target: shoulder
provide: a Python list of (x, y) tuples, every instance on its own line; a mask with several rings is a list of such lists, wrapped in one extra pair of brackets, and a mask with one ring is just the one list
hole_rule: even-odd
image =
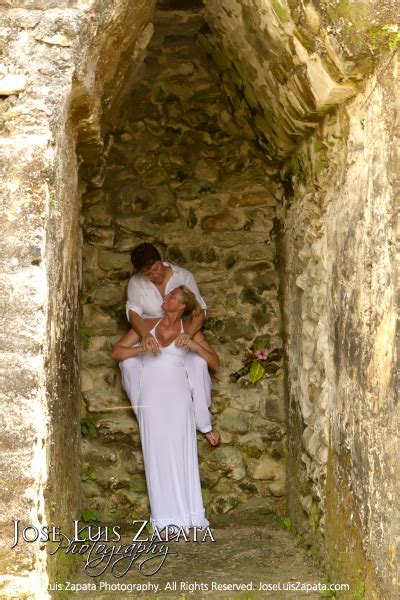
[(134, 281), (139, 281), (143, 279), (143, 276), (139, 273), (133, 273), (130, 278), (129, 281), (129, 282)]
[(193, 274), (189, 270), (170, 263), (170, 265), (172, 269), (175, 274), (180, 276), (180, 277), (188, 279), (189, 278), (193, 278)]
[(142, 285), (144, 280), (144, 277), (139, 273), (134, 273), (130, 278), (128, 284), (129, 287)]
[(144, 319), (146, 326), (147, 326), (149, 331), (160, 321), (160, 317), (156, 317), (152, 318), (148, 318)]

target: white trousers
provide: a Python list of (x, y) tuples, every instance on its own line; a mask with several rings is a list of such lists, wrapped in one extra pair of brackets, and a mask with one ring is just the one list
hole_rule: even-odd
[[(211, 379), (209, 374), (207, 362), (195, 352), (189, 351), (185, 360), (185, 364), (192, 396), (196, 429), (203, 433), (206, 433), (212, 430), (211, 417), (209, 409), (211, 402)], [(137, 406), (139, 402), (140, 392), (140, 380), (143, 368), (141, 357), (137, 356), (124, 360), (119, 363), (122, 377), (122, 383), (125, 390), (131, 403), (134, 413), (137, 414)]]

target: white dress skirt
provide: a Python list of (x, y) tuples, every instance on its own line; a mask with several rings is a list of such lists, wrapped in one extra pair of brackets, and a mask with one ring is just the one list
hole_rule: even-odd
[[(151, 524), (160, 530), (169, 525), (183, 528), (188, 534), (191, 527), (207, 528), (210, 522), (205, 518), (205, 511), (202, 498), (198, 460), (196, 428), (192, 397), (187, 372), (185, 366), (186, 349), (177, 347), (173, 341), (168, 347), (162, 347), (158, 355), (148, 352), (142, 354), (143, 368), (140, 379), (139, 400), (137, 412), (151, 513), (150, 518)], [(151, 331), (154, 336), (158, 322)]]

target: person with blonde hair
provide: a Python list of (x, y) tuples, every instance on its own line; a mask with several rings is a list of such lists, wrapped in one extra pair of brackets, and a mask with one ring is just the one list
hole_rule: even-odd
[(203, 358), (211, 369), (218, 370), (219, 357), (200, 332), (196, 332), (185, 346), (178, 346), (175, 340), (191, 326), (183, 317), (194, 315), (200, 308), (195, 295), (185, 285), (180, 285), (165, 296), (162, 305), (164, 315), (160, 318), (147, 320), (148, 330), (157, 342), (158, 348), (157, 352), (145, 348), (136, 331), (130, 330), (114, 347), (110, 357), (120, 361), (136, 356), (141, 357), (142, 367), (137, 402), (133, 406), (138, 422), (144, 460), (145, 472), (151, 512), (150, 523), (159, 530), (183, 527), (188, 534), (191, 528), (206, 528), (210, 524), (206, 518), (202, 499), (197, 450), (196, 423), (190, 385), (185, 364), (187, 352), (194, 352)]
[[(162, 304), (164, 296), (180, 285), (184, 285), (194, 294), (198, 304), (197, 310), (192, 312), (184, 331), (178, 335), (176, 342), (177, 347), (185, 347), (201, 328), (207, 307), (201, 295), (193, 274), (186, 269), (162, 260), (159, 252), (153, 244), (145, 242), (133, 248), (131, 259), (135, 272), (129, 280), (127, 293), (126, 314), (132, 328), (138, 335), (145, 351), (159, 352), (158, 342), (149, 330), (148, 323), (155, 318), (159, 318), (163, 315)], [(210, 426), (209, 411), (211, 404), (211, 381), (207, 363), (200, 354), (188, 351), (185, 363), (190, 385), (197, 429), (204, 434), (209, 443), (214, 446), (218, 445), (221, 439), (218, 431)], [(141, 362), (135, 354), (120, 363), (123, 386), (133, 406), (137, 403), (141, 373)]]

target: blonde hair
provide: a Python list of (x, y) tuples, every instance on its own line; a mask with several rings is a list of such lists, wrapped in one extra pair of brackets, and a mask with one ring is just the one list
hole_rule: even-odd
[(195, 295), (189, 288), (184, 285), (177, 286), (182, 292), (182, 301), (186, 306), (182, 316), (184, 317), (193, 316), (195, 317), (201, 314), (201, 308), (197, 300)]

